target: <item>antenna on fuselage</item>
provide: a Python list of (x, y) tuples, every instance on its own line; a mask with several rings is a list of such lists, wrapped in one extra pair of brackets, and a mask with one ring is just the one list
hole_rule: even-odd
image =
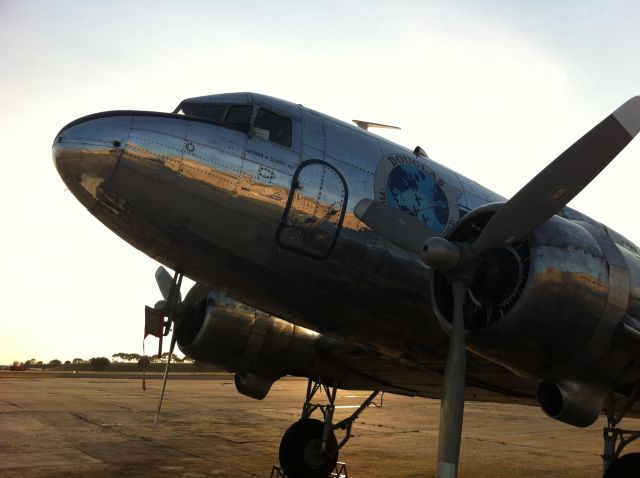
[(413, 154), (417, 156), (421, 156), (430, 159), (428, 155), (424, 149), (420, 146), (419, 145), (413, 150)]
[(388, 125), (373, 122), (358, 120), (353, 119), (355, 120), (352, 120), (353, 123), (360, 128), (365, 130), (369, 130), (369, 128), (376, 128), (395, 129), (400, 130), (401, 128), (396, 126)]

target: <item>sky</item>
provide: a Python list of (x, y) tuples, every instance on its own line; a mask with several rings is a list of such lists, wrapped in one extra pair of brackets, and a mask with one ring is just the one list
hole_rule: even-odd
[[(117, 237), (88, 213), (65, 188), (51, 161), (51, 143), (57, 132), (75, 118), (95, 112), (117, 109), (172, 111), (182, 98), (232, 91), (256, 91), (299, 103), (347, 121), (355, 118), (401, 126), (401, 131), (381, 131), (382, 135), (408, 147), (422, 146), (433, 159), (508, 197), (582, 135), (631, 96), (640, 94), (640, 4), (637, 0), (512, 2), (507, 0), (471, 1), (269, 1), (66, 1), (0, 0), (0, 132), (1, 148), (0, 201), (2, 205), (0, 362), (84, 358), (123, 352), (142, 352), (143, 307), (160, 299), (153, 275), (158, 264)], [(640, 243), (640, 227), (636, 208), (640, 157), (640, 140), (636, 140), (570, 205)]]

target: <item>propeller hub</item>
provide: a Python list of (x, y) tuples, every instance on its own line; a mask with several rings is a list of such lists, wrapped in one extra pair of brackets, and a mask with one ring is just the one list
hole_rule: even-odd
[(160, 300), (155, 303), (154, 308), (158, 310), (162, 310), (166, 309), (167, 305), (167, 301), (165, 300)]
[(459, 264), (461, 256), (460, 246), (452, 241), (436, 236), (428, 239), (424, 244), (422, 248), (421, 255), (422, 259), (427, 266), (442, 273), (446, 273), (454, 270)]

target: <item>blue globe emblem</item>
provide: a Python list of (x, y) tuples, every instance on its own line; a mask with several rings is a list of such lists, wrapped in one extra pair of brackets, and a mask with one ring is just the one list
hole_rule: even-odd
[(441, 233), (445, 230), (449, 217), (449, 206), (447, 198), (436, 179), (421, 169), (409, 164), (403, 164), (393, 168), (387, 177), (386, 192), (386, 199), (388, 204), (415, 216), (436, 231)]

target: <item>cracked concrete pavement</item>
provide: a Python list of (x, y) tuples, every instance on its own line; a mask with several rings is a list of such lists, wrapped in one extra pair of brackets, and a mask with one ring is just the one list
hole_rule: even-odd
[[(72, 378), (34, 372), (0, 374), (0, 477), (8, 477), (184, 477), (268, 477), (277, 460), (280, 438), (289, 425), (298, 420), (307, 381), (290, 378), (277, 382), (266, 400), (256, 401), (236, 393), (232, 375), (206, 374), (169, 381), (159, 425), (155, 430), (153, 424), (161, 380), (147, 380), (147, 392), (142, 391), (140, 380), (118, 378), (117, 374), (79, 374)], [(603, 420), (588, 429), (578, 429), (549, 419), (536, 407), (467, 402), (459, 474), (460, 478), (565, 477), (595, 478), (600, 476)], [(439, 411), (439, 401), (387, 395), (382, 408), (370, 407), (354, 425), (352, 439), (341, 452), (340, 461), (346, 461), (350, 477), (434, 477)], [(368, 392), (341, 391), (338, 395), (337, 419), (347, 416), (366, 398)], [(624, 420), (624, 426), (640, 430), (640, 420)]]

